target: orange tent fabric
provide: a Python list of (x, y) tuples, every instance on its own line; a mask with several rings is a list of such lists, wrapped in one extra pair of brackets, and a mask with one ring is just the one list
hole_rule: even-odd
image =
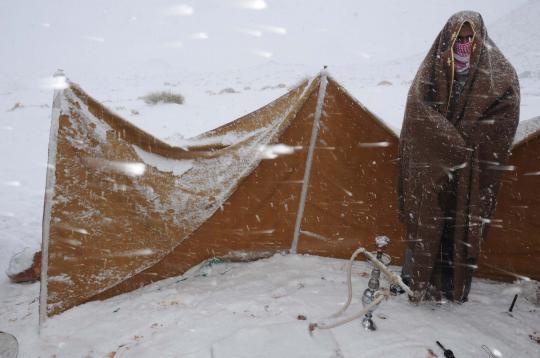
[(193, 144), (186, 148), (171, 147), (137, 128), (111, 112), (72, 83), (55, 95), (49, 154), (49, 167), (44, 215), (41, 317), (50, 316), (90, 300), (103, 298), (131, 290), (157, 280), (181, 274), (207, 258), (247, 259), (291, 251), (346, 258), (359, 245), (371, 246), (374, 236), (384, 234), (394, 239), (393, 254), (400, 256), (403, 231), (395, 213), (395, 185), (397, 142), (396, 135), (351, 97), (331, 78), (323, 75), (305, 82), (270, 104), (233, 122), (194, 138)]

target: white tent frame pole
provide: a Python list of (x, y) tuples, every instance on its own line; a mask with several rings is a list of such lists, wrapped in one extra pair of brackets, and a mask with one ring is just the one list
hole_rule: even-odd
[[(55, 88), (53, 98), (48, 154), (48, 160), (46, 181), (44, 207), (42, 227), (42, 261), (40, 279), (39, 312), (39, 328), (41, 328), (47, 317), (47, 303), (48, 291), (47, 287), (48, 281), (48, 254), (50, 230), (50, 224), (56, 177), (56, 166), (57, 140), (59, 125), (59, 118), (61, 114), (62, 100), (63, 92), (64, 88)], [(67, 79), (62, 71), (58, 70), (53, 76), (57, 86), (67, 86)]]
[(302, 188), (295, 226), (294, 234), (290, 252), (296, 255), (301, 227), (303, 219), (309, 184), (314, 152), (317, 140), (320, 124), (320, 120), (324, 103), (324, 99), (326, 94), (327, 80), (327, 75), (326, 71), (322, 71), (320, 75), (320, 82), (318, 95), (311, 136), (306, 162)]

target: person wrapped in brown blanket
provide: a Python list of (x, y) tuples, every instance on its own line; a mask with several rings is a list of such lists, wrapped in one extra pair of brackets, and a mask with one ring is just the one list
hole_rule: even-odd
[(400, 138), (399, 154), (400, 160), (398, 186), (400, 218), (407, 228), (407, 247), (402, 275), (410, 283), (415, 294), (411, 301), (430, 299), (440, 300), (443, 296), (452, 301), (463, 302), (467, 299), (482, 240), (485, 239), (491, 215), (495, 207), (497, 194), (518, 123), (520, 98), (518, 79), (515, 70), (489, 37), (481, 15), (475, 12), (463, 11), (453, 15), (442, 29), (421, 65), (410, 88)]

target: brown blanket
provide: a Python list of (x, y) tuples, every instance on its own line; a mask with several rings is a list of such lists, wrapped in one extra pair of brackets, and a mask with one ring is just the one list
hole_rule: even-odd
[[(400, 178), (399, 183), (400, 217), (408, 229), (408, 244), (413, 253), (412, 274), (412, 285), (421, 300), (429, 286), (435, 264), (439, 254), (445, 221), (451, 220), (453, 244), (453, 299), (459, 302), (466, 300), (470, 281), (491, 214), (494, 208), (502, 171), (510, 168), (505, 167), (518, 122), (520, 97), (518, 80), (514, 69), (489, 37), (480, 14), (467, 11), (453, 15), (437, 37), (422, 64), (410, 88), (400, 140)], [(469, 22), (474, 31), (471, 66), (467, 81), (459, 98), (451, 91), (454, 78), (453, 44), (464, 22)], [(444, 208), (445, 196), (450, 190), (455, 201), (453, 215), (449, 218)]]

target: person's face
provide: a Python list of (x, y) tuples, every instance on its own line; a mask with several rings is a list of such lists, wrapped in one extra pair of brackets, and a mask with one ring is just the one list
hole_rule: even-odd
[(473, 30), (471, 26), (468, 22), (465, 22), (461, 28), (461, 29), (456, 39), (458, 43), (464, 43), (468, 42), (473, 40), (472, 39), (474, 34)]

